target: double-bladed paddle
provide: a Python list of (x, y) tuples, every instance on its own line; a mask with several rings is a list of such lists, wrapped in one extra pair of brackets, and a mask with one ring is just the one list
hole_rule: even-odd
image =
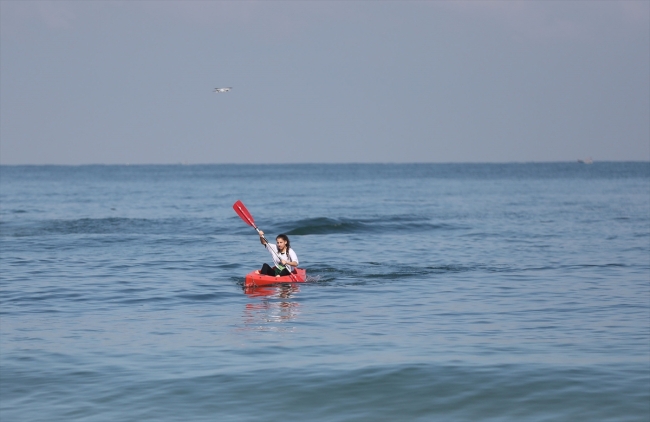
[[(242, 200), (238, 200), (233, 206), (233, 208), (243, 221), (254, 228), (260, 234), (260, 230), (255, 224), (253, 217), (241, 201)], [(269, 248), (278, 260), (280, 263), (282, 260), (278, 255), (273, 248), (269, 247)], [(292, 272), (290, 272), (289, 275), (292, 281), (297, 281), (297, 280)], [(268, 245), (268, 240), (262, 234), (262, 237)], [(287, 253), (288, 256), (288, 250)]]

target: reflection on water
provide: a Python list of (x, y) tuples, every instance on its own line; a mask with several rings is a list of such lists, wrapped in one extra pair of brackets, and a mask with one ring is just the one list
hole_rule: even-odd
[[(299, 303), (291, 300), (292, 296), (300, 291), (298, 285), (288, 284), (283, 284), (279, 285), (255, 287), (246, 287), (243, 292), (251, 298), (262, 299), (259, 302), (247, 303), (244, 312), (244, 323), (248, 325), (253, 324), (258, 324), (284, 322), (294, 319), (299, 313)], [(258, 327), (260, 330), (265, 328)]]

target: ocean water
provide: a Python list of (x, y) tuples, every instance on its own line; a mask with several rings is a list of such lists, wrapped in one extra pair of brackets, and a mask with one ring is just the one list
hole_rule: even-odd
[[(0, 176), (0, 421), (25, 421), (648, 421), (650, 417), (650, 163), (597, 163), (590, 165), (576, 163), (355, 165), (1, 166)], [(244, 290), (244, 275), (270, 259), (254, 232), (231, 209), (240, 198), (269, 237), (286, 232), (309, 277), (309, 283)]]

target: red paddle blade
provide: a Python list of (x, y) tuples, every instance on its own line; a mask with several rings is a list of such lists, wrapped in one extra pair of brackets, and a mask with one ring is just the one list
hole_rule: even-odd
[(233, 208), (238, 215), (239, 215), (241, 219), (249, 225), (253, 227), (256, 227), (253, 218), (249, 212), (241, 201), (242, 200), (238, 200), (233, 206)]

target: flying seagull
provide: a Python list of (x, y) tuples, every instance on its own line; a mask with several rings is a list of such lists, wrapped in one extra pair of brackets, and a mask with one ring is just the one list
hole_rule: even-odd
[(215, 87), (214, 92), (218, 94), (219, 93), (224, 93), (229, 91), (233, 88), (231, 87), (227, 87), (223, 88), (216, 88)]

